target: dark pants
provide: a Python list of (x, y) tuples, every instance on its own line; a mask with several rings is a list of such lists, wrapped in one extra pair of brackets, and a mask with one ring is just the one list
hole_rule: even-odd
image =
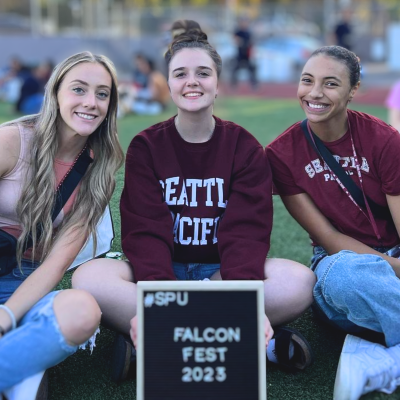
[(234, 85), (238, 84), (237, 83), (237, 74), (240, 69), (246, 69), (249, 71), (251, 84), (254, 86), (258, 85), (257, 84), (256, 73), (256, 69), (253, 63), (248, 59), (235, 59), (234, 62), (233, 66), (231, 82)]

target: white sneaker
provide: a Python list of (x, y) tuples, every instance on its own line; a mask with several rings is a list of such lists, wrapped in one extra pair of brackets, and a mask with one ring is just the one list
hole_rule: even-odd
[[(6, 400), (47, 400), (48, 396), (48, 390), (47, 375), (46, 371), (43, 371), (27, 378), (18, 384), (6, 390), (3, 394)], [(0, 392), (0, 399), (2, 398)]]
[(347, 335), (344, 343), (337, 370), (334, 391), (334, 400), (357, 400), (364, 394), (377, 390), (389, 394), (394, 392), (400, 383), (400, 379), (396, 379), (395, 375), (396, 367), (394, 359), (385, 351), (385, 347), (379, 344), (373, 343), (351, 335)]

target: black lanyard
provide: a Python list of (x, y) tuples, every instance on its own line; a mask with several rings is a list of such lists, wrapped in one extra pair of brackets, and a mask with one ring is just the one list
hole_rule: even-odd
[[(361, 188), (357, 186), (355, 182), (350, 177), (335, 159), (319, 137), (312, 132), (307, 119), (304, 119), (301, 124), (305, 137), (317, 153), (325, 162), (331, 173), (339, 185), (349, 198), (365, 216), (372, 226), (376, 237), (381, 241), (381, 236), (379, 233), (375, 219), (373, 214), (382, 219), (387, 219), (390, 215), (387, 208), (377, 204), (365, 194), (362, 180), (361, 169), (355, 148), (350, 126), (349, 131), (357, 173)], [(363, 208), (367, 209), (367, 213), (365, 212)]]

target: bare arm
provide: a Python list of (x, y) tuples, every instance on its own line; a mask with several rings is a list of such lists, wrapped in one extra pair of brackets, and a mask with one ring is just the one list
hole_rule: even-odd
[(398, 234), (400, 238), (400, 195), (396, 196), (386, 195), (386, 197), (390, 211), (392, 217)]
[[(5, 304), (11, 309), (15, 316), (17, 321), (21, 319), (29, 309), (54, 288), (60, 281), (65, 271), (75, 258), (82, 247), (86, 239), (85, 235), (79, 230), (70, 228), (63, 236), (59, 238), (46, 258), (40, 267), (25, 280)], [(0, 177), (4, 176), (11, 172), (17, 162), (20, 151), (20, 138), (18, 127), (14, 126), (9, 126), (0, 129)], [(7, 331), (11, 328), (11, 321), (8, 315), (5, 311), (0, 309), (0, 326)]]
[[(41, 265), (22, 283), (5, 304), (11, 309), (14, 314), (18, 322), (37, 302), (51, 291), (59, 283), (68, 267), (73, 261), (85, 242), (86, 236), (79, 230), (71, 227), (64, 235), (57, 240), (50, 252)], [(7, 331), (11, 328), (11, 321), (4, 310), (0, 310), (0, 326)]]
[[(334, 254), (342, 250), (350, 250), (360, 254), (375, 254), (380, 256), (389, 262), (398, 277), (400, 277), (400, 260), (383, 254), (364, 244), (359, 241), (337, 231), (329, 221), (320, 211), (308, 195), (304, 193), (291, 196), (282, 196), (282, 199), (289, 212), (296, 220), (310, 235), (316, 242), (326, 249), (329, 255)], [(393, 207), (399, 210), (400, 204), (399, 195), (389, 204), (391, 212)], [(397, 218), (396, 226), (399, 232), (400, 224), (400, 212), (393, 218)]]
[(389, 120), (389, 124), (391, 125), (400, 132), (400, 109), (390, 108), (389, 109), (389, 116), (388, 114)]
[[(8, 127), (4, 127), (0, 129), (0, 178), (10, 173), (15, 166), (17, 162), (19, 156), (20, 150), (20, 138), (17, 126), (10, 126)], [(3, 329), (8, 330), (11, 325), (11, 322), (8, 316), (4, 310), (0, 310), (0, 325)], [(1, 333), (0, 336), (1, 339)]]
[(20, 137), (18, 127), (14, 126), (8, 126), (0, 129), (0, 178), (6, 175), (12, 171), (16, 164), (19, 156), (20, 150)]

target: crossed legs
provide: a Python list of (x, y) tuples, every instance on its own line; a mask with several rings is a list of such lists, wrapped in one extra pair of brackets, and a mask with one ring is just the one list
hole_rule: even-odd
[[(103, 323), (123, 333), (128, 334), (130, 321), (136, 313), (136, 286), (133, 282), (134, 278), (131, 266), (128, 262), (106, 259), (98, 259), (89, 262), (80, 267), (74, 274), (72, 280), (72, 287), (85, 290), (92, 294), (97, 301), (102, 311), (102, 319)], [(314, 273), (308, 268), (294, 261), (272, 258), (265, 261), (265, 312), (273, 326), (284, 324), (294, 320), (307, 310), (313, 301), (312, 292), (316, 279)], [(218, 272), (210, 279), (214, 280), (221, 279), (220, 273)]]
[(98, 303), (102, 312), (102, 323), (111, 328), (128, 335), (130, 328), (130, 321), (136, 314), (136, 284), (133, 283), (134, 279), (132, 268), (128, 262), (108, 259), (96, 259), (89, 262), (78, 268), (73, 275), (72, 280), (72, 286), (78, 289), (82, 289), (92, 294)]

